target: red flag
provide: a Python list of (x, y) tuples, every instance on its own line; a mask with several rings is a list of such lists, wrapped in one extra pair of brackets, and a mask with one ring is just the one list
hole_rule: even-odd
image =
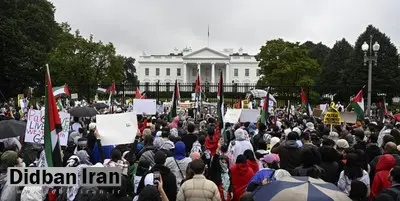
[(200, 76), (198, 73), (196, 81), (195, 85), (196, 83), (195, 89), (195, 93), (198, 94), (202, 92), (200, 81)]
[(112, 84), (106, 91), (106, 93), (110, 93), (115, 94), (116, 92), (116, 87), (115, 82), (112, 82)]
[(141, 99), (142, 97), (141, 93), (139, 89), (140, 88), (136, 88), (136, 92), (135, 97), (137, 99)]
[(305, 105), (306, 105), (308, 101), (307, 102), (307, 98), (303, 88), (301, 88), (301, 103)]

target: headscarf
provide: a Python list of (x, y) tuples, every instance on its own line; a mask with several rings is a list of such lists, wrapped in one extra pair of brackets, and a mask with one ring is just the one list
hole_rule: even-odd
[(177, 128), (172, 128), (170, 131), (170, 136), (174, 137), (175, 138), (179, 137)]
[(1, 156), (1, 162), (6, 165), (8, 166), (6, 167), (14, 167), (16, 164), (16, 162), (18, 158), (18, 154), (14, 151), (8, 151), (4, 152)]
[(244, 130), (240, 128), (238, 129), (234, 132), (235, 137), (237, 141), (242, 141), (247, 139), (247, 135), (248, 135), (247, 131)]
[(180, 160), (184, 159), (185, 157), (185, 144), (181, 141), (179, 141), (175, 143), (174, 156), (175, 159)]
[(179, 118), (180, 120), (179, 116), (176, 116), (173, 120), (168, 126), (170, 129), (175, 128), (179, 127), (178, 126)]
[(80, 164), (92, 165), (91, 161), (90, 163), (90, 158), (88, 154), (85, 150), (81, 150), (77, 152), (76, 155), (80, 160)]
[[(229, 158), (223, 155), (221, 155), (219, 159), (219, 163), (221, 167), (221, 182), (224, 199), (227, 200), (230, 184), (229, 167)], [(225, 162), (227, 163), (222, 163), (223, 160), (227, 161)]]

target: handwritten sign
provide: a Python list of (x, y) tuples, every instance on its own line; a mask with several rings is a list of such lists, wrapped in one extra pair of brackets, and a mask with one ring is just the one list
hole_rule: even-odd
[(340, 112), (337, 111), (330, 108), (329, 110), (328, 108), (328, 112), (325, 115), (324, 120), (324, 124), (329, 125), (341, 125), (341, 117)]
[[(25, 137), (25, 142), (38, 143), (44, 144), (44, 131), (45, 111), (43, 110), (35, 110), (31, 109), (28, 113), (28, 117), (26, 130)], [(61, 147), (62, 146), (66, 146), (68, 141), (68, 137), (70, 121), (70, 113), (60, 112), (59, 113), (62, 126), (62, 132), (58, 133)]]

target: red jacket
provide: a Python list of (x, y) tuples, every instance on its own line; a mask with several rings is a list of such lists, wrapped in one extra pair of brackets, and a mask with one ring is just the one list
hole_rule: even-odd
[(205, 142), (205, 147), (211, 152), (211, 156), (215, 156), (213, 155), (215, 154), (218, 147), (218, 145), (220, 138), (220, 133), (219, 129), (215, 129), (214, 132), (213, 138), (211, 140), (207, 135)]
[(259, 168), (259, 166), (257, 162), (258, 161), (252, 160), (247, 160), (247, 165), (252, 169), (254, 173), (258, 172)]
[(395, 166), (396, 166), (396, 159), (390, 154), (387, 154), (380, 156), (378, 162), (376, 166), (376, 173), (372, 184), (371, 193), (370, 197), (372, 201), (379, 193), (381, 191), (388, 188), (392, 185), (391, 181), (387, 180), (391, 169)]
[(253, 170), (246, 164), (236, 164), (230, 168), (231, 175), (231, 179), (233, 190), (233, 201), (238, 201), (241, 195), (243, 195), (248, 184), (250, 180), (254, 174)]

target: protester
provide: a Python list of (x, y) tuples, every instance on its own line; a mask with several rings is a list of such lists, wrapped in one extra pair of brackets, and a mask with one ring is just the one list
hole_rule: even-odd
[(246, 187), (254, 173), (252, 169), (247, 165), (246, 158), (244, 155), (239, 155), (236, 159), (236, 164), (231, 167), (230, 168), (232, 185), (233, 189), (233, 201), (238, 201), (240, 197), (245, 191)]
[(165, 166), (169, 168), (176, 178), (176, 182), (177, 187), (181, 187), (181, 181), (185, 179), (185, 172), (188, 166), (188, 164), (193, 160), (189, 157), (185, 157), (185, 152), (186, 150), (185, 145), (182, 141), (178, 141), (175, 145), (174, 154), (173, 156), (166, 159)]
[(270, 152), (278, 154), (280, 158), (280, 163), (281, 167), (289, 172), (291, 172), (297, 167), (300, 165), (301, 157), (301, 151), (299, 146), (296, 142), (298, 135), (296, 132), (290, 132), (287, 136), (287, 140), (278, 146), (273, 148)]
[(396, 161), (394, 157), (393, 156), (389, 154), (385, 154), (380, 157), (376, 167), (375, 173), (375, 177), (374, 177), (371, 189), (371, 194), (370, 196), (372, 200), (384, 189), (385, 189), (389, 188), (392, 184), (388, 179), (390, 171), (396, 165)]

